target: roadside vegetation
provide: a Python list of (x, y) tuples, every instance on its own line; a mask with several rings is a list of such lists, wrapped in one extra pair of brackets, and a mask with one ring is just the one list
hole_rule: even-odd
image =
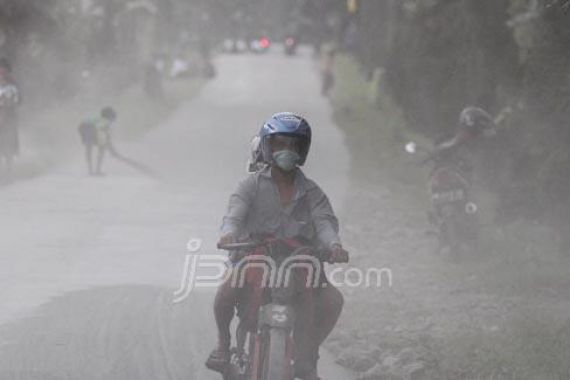
[(570, 223), (570, 177), (567, 172), (570, 164), (568, 125), (570, 121), (570, 22), (570, 2), (566, 0), (437, 0), (430, 1), (409, 0), (400, 2), (386, 1), (362, 1), (359, 13), (354, 19), (358, 32), (351, 54), (357, 57), (367, 75), (380, 67), (385, 71), (383, 88), (402, 111), (408, 129), (424, 135), (433, 142), (453, 134), (459, 111), (467, 105), (482, 106), (494, 115), (502, 115), (501, 127), (494, 142), (485, 144), (479, 167), (485, 185), (497, 198), (497, 221), (506, 225), (524, 220), (547, 225), (554, 233), (561, 254), (568, 254)]
[[(353, 155), (353, 179), (358, 195), (348, 211), (345, 234), (353, 247), (356, 265), (392, 267), (395, 285), (392, 289), (346, 290), (350, 313), (357, 318), (343, 320), (342, 327), (329, 346), (340, 355), (340, 361), (360, 371), (365, 379), (564, 379), (570, 377), (570, 305), (565, 296), (568, 292), (570, 204), (568, 137), (569, 112), (570, 4), (567, 0), (444, 0), (422, 1), (397, 1), (360, 2), (359, 12), (348, 19), (354, 28), (350, 46), (343, 39), (339, 43), (348, 55), (337, 61), (337, 87), (332, 99), (338, 123), (344, 130)], [(467, 105), (480, 105), (501, 118), (497, 137), (483, 147), (475, 164), (478, 180), (475, 185), (484, 225), (484, 243), (476, 256), (458, 263), (435, 253), (433, 238), (425, 235), (429, 200), (425, 186), (428, 173), (403, 152), (404, 143), (410, 139), (428, 147), (455, 132), (459, 111)]]
[(567, 379), (570, 369), (566, 358), (570, 356), (570, 304), (564, 296), (570, 289), (567, 273), (568, 259), (560, 256), (552, 231), (548, 227), (528, 220), (502, 225), (494, 223), (496, 199), (492, 192), (481, 189), (482, 211), (485, 215), (484, 243), (477, 256), (458, 262), (437, 253), (435, 240), (425, 233), (428, 225), (426, 212), (430, 206), (426, 186), (428, 172), (404, 152), (404, 143), (410, 140), (429, 146), (432, 142), (409, 126), (403, 112), (390, 97), (381, 78), (369, 81), (358, 62), (349, 56), (341, 56), (337, 62), (337, 83), (332, 100), (337, 122), (344, 131), (352, 156), (352, 178), (356, 195), (345, 215), (344, 236), (354, 254), (353, 264), (362, 267), (388, 267), (393, 271), (394, 284), (393, 288), (344, 289), (347, 296), (346, 319), (342, 320), (339, 331), (330, 339), (329, 348), (339, 356), (339, 362), (360, 372), (363, 379)]

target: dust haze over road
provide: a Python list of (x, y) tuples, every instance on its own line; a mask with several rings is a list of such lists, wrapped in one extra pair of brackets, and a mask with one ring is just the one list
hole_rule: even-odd
[[(305, 115), (314, 127), (314, 142), (305, 172), (328, 193), (336, 209), (340, 209), (348, 183), (347, 177), (349, 158), (340, 133), (333, 124), (329, 104), (320, 96), (317, 71), (308, 53), (288, 59), (276, 52), (265, 56), (224, 56), (217, 61), (219, 76), (205, 88), (199, 96), (180, 107), (170, 118), (135, 143), (122, 148), (128, 155), (142, 159), (160, 174), (160, 179), (147, 178), (109, 158), (106, 166), (107, 178), (86, 177), (82, 156), (71, 156), (67, 162), (34, 179), (0, 189), (0, 228), (3, 237), (0, 244), (1, 322), (0, 379), (218, 379), (204, 369), (203, 361), (216, 340), (211, 306), (214, 290), (202, 290), (177, 305), (173, 303), (173, 292), (180, 283), (188, 239), (203, 239), (202, 253), (214, 254), (218, 230), (228, 197), (239, 179), (244, 176), (250, 138), (258, 130), (260, 123), (274, 112), (290, 110)], [(352, 378), (325, 358), (322, 373), (328, 379), (346, 380)]]

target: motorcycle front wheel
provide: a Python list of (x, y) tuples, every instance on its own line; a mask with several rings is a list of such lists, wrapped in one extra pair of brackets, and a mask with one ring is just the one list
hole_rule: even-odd
[(264, 334), (265, 339), (267, 340), (263, 346), (265, 350), (263, 357), (262, 375), (261, 380), (293, 380), (291, 364), (287, 348), (287, 344), (289, 336), (287, 332), (283, 329), (273, 328)]
[(477, 218), (471, 215), (458, 213), (452, 214), (446, 215), (440, 227), (440, 248), (445, 249), (443, 248), (447, 247), (451, 256), (455, 258), (459, 258), (465, 254), (478, 249), (479, 233)]

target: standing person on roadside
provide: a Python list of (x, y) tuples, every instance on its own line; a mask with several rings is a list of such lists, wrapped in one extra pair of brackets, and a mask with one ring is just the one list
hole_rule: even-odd
[(322, 81), (321, 94), (324, 96), (329, 96), (331, 90), (332, 90), (335, 81), (334, 76), (334, 66), (336, 54), (336, 50), (332, 47), (325, 49), (322, 59), (321, 68), (322, 77)]
[[(79, 125), (79, 133), (83, 144), (85, 148), (87, 166), (89, 175), (99, 176), (103, 176), (102, 167), (104, 157), (106, 152), (111, 146), (111, 126), (117, 117), (116, 111), (111, 107), (104, 107), (99, 116), (91, 119), (86, 120)], [(94, 147), (97, 147), (97, 158), (95, 170), (94, 171), (92, 156)]]
[(19, 143), (17, 119), (16, 109), (20, 102), (19, 90), (12, 77), (12, 69), (10, 64), (5, 58), (1, 58), (0, 61), (0, 181), (5, 182), (10, 182), (12, 178), (13, 158), (19, 154)]

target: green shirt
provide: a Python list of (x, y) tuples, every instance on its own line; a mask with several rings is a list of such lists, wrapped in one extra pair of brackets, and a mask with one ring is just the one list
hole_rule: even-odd
[(108, 144), (110, 137), (111, 130), (111, 126), (112, 122), (105, 118), (99, 116), (91, 119), (87, 120), (87, 122), (95, 127), (97, 134), (97, 145), (103, 146)]

